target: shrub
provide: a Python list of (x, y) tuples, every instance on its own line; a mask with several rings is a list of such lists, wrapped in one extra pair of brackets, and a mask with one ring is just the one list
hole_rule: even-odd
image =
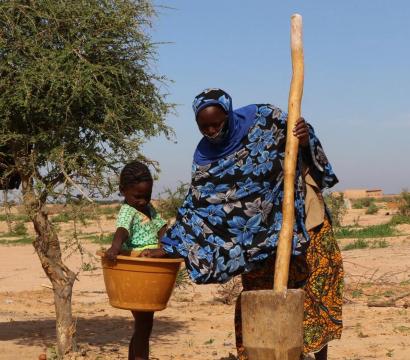
[(355, 298), (361, 297), (363, 295), (363, 291), (360, 289), (356, 289), (352, 291), (352, 297)]
[(339, 195), (333, 194), (329, 194), (324, 196), (324, 200), (328, 209), (329, 209), (332, 221), (333, 228), (337, 228), (341, 226), (341, 223), (346, 212), (346, 208), (343, 194), (342, 193)]
[(386, 240), (382, 239), (377, 240), (373, 241), (372, 246), (371, 244), (371, 248), (385, 248), (389, 246), (389, 244)]
[(402, 215), (406, 216), (410, 216), (410, 193), (408, 190), (404, 190), (401, 192), (401, 196), (399, 202), (399, 214)]
[(367, 208), (365, 213), (368, 214), (375, 214), (377, 213), (379, 209), (375, 204), (376, 203), (371, 203), (368, 208)]
[(177, 274), (175, 286), (178, 288), (185, 288), (190, 282), (189, 276), (186, 270), (187, 269), (180, 269)]
[(174, 192), (171, 188), (166, 188), (160, 195), (158, 202), (157, 209), (165, 219), (170, 219), (175, 218), (178, 212), (179, 207), (181, 207), (186, 196), (189, 188), (189, 184), (181, 182), (180, 183)]
[(393, 216), (389, 223), (389, 224), (395, 226), (393, 225), (406, 224), (410, 224), (410, 215), (403, 215), (397, 214)]
[(34, 239), (26, 235), (23, 235), (22, 237), (15, 239), (11, 240), (9, 239), (0, 239), (0, 244), (5, 245), (13, 245), (28, 244), (32, 244)]
[(92, 242), (99, 244), (111, 244), (113, 239), (114, 234), (110, 234), (104, 235), (106, 234), (101, 234), (99, 235), (93, 235), (89, 236), (89, 240), (90, 238)]
[(229, 281), (225, 283), (221, 284), (218, 285), (218, 287), (217, 291), (218, 297), (217, 299), (224, 303), (224, 304), (231, 305), (235, 302), (240, 293), (241, 293), (242, 287), (241, 277), (240, 276), (236, 276)]
[(108, 217), (109, 216), (114, 215), (120, 211), (121, 205), (116, 205), (118, 206), (98, 206), (96, 209), (96, 213), (99, 215), (107, 215), (107, 219)]
[(362, 239), (358, 239), (353, 242), (343, 247), (343, 250), (347, 251), (349, 250), (358, 249), (362, 249), (370, 247), (368, 241)]
[(27, 231), (27, 229), (24, 223), (22, 222), (18, 222), (14, 227), (12, 233), (12, 235), (24, 236), (28, 234)]
[[(10, 214), (9, 219), (9, 220), (13, 222), (13, 221), (17, 221), (26, 222), (30, 221), (30, 219), (27, 215), (23, 214)], [(0, 221), (7, 221), (7, 215), (5, 214), (0, 214)]]
[(390, 223), (386, 224), (382, 224), (365, 227), (366, 228), (357, 229), (349, 227), (344, 227), (336, 230), (335, 233), (336, 238), (358, 238), (362, 239), (369, 238), (373, 238), (388, 237), (393, 236), (397, 234), (397, 232)]
[(52, 218), (52, 222), (55, 223), (68, 223), (68, 222), (76, 220), (80, 222), (81, 224), (86, 225), (86, 224), (87, 219), (94, 219), (95, 215), (79, 206), (76, 205), (72, 205), (71, 210), (72, 211), (65, 211), (58, 214), (53, 217)]
[(83, 264), (82, 262), (81, 268), (84, 272), (96, 270), (97, 268), (94, 263), (88, 262), (84, 262)]
[(56, 215), (52, 218), (52, 222), (55, 223), (66, 223), (74, 219), (73, 218), (68, 212), (62, 212), (57, 215)]
[(361, 198), (352, 201), (352, 208), (357, 209), (367, 208), (373, 204), (374, 204), (375, 200), (374, 198)]

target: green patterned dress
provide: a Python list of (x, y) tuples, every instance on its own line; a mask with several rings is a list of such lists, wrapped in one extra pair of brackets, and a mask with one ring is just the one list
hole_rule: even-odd
[(127, 204), (123, 204), (117, 217), (116, 228), (123, 228), (127, 230), (129, 234), (127, 241), (123, 243), (122, 250), (127, 251), (136, 249), (141, 250), (149, 248), (154, 248), (158, 247), (158, 232), (167, 222), (158, 214), (153, 206), (149, 205), (150, 218), (149, 217)]

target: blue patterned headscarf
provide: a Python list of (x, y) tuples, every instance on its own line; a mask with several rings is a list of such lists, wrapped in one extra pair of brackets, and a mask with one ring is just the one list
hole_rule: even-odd
[(231, 96), (221, 89), (206, 89), (194, 98), (193, 105), (192, 104), (196, 119), (201, 110), (209, 106), (220, 106), (227, 113), (229, 124), (228, 131), (223, 142), (216, 144), (212, 143), (205, 137), (202, 138), (198, 145), (194, 154), (194, 162), (199, 165), (205, 165), (218, 160), (237, 151), (243, 146), (242, 141), (248, 133), (249, 130), (256, 120), (256, 105), (250, 105), (233, 111)]

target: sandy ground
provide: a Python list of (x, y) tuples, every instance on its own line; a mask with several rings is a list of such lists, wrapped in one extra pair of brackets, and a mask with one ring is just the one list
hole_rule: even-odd
[[(384, 248), (357, 249), (343, 252), (346, 275), (346, 287), (344, 313), (344, 331), (342, 340), (330, 342), (329, 360), (387, 359), (410, 360), (410, 310), (402, 306), (410, 301), (410, 297), (398, 300), (395, 307), (367, 307), (368, 300), (383, 301), (410, 291), (410, 226), (401, 226), (402, 235), (386, 239), (388, 246)], [(50, 283), (44, 274), (39, 261), (30, 244), (24, 245), (0, 245), (0, 359), (38, 359), (38, 354), (47, 352), (51, 355), (55, 340), (54, 306), (52, 292), (48, 287)], [(170, 359), (219, 360), (235, 359), (235, 346), (233, 320), (234, 306), (222, 303), (217, 285), (195, 286), (189, 284), (184, 288), (176, 289), (167, 309), (157, 313), (152, 338), (151, 359), (164, 360)], [(75, 283), (73, 298), (73, 312), (76, 318), (79, 350), (78, 359), (126, 359), (128, 342), (132, 329), (130, 312), (113, 308), (109, 305), (104, 286), (101, 269), (96, 261), (93, 271), (79, 271), (79, 281)], [(357, 223), (362, 226), (389, 221), (390, 217), (382, 211), (377, 215), (364, 215), (362, 210), (352, 210), (346, 215), (345, 223)], [(81, 267), (81, 258), (75, 255), (65, 260), (71, 268), (78, 271)], [(113, 220), (106, 220), (101, 225), (104, 231), (113, 231)], [(92, 224), (81, 229), (85, 233), (98, 232), (99, 226)], [(85, 241), (85, 248), (91, 253), (95, 253), (99, 246)], [(353, 240), (345, 239), (340, 242), (342, 247)], [(6, 231), (5, 224), (0, 224), (0, 231)], [(69, 232), (69, 225), (64, 224), (64, 231)]]

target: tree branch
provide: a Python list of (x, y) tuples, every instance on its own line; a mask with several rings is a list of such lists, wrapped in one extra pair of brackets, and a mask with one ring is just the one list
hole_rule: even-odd
[(60, 164), (62, 173), (66, 180), (80, 192), (90, 203), (94, 203), (94, 200), (89, 197), (80, 187), (77, 183), (75, 183), (72, 179), (67, 173), (64, 169), (64, 167), (62, 163)]
[[(394, 297), (393, 297), (390, 299), (383, 301), (369, 301), (367, 304), (368, 307), (395, 307), (396, 305), (396, 301), (397, 301), (403, 298), (410, 296), (410, 292), (407, 292)], [(406, 307), (407, 307), (407, 303), (403, 306)]]

